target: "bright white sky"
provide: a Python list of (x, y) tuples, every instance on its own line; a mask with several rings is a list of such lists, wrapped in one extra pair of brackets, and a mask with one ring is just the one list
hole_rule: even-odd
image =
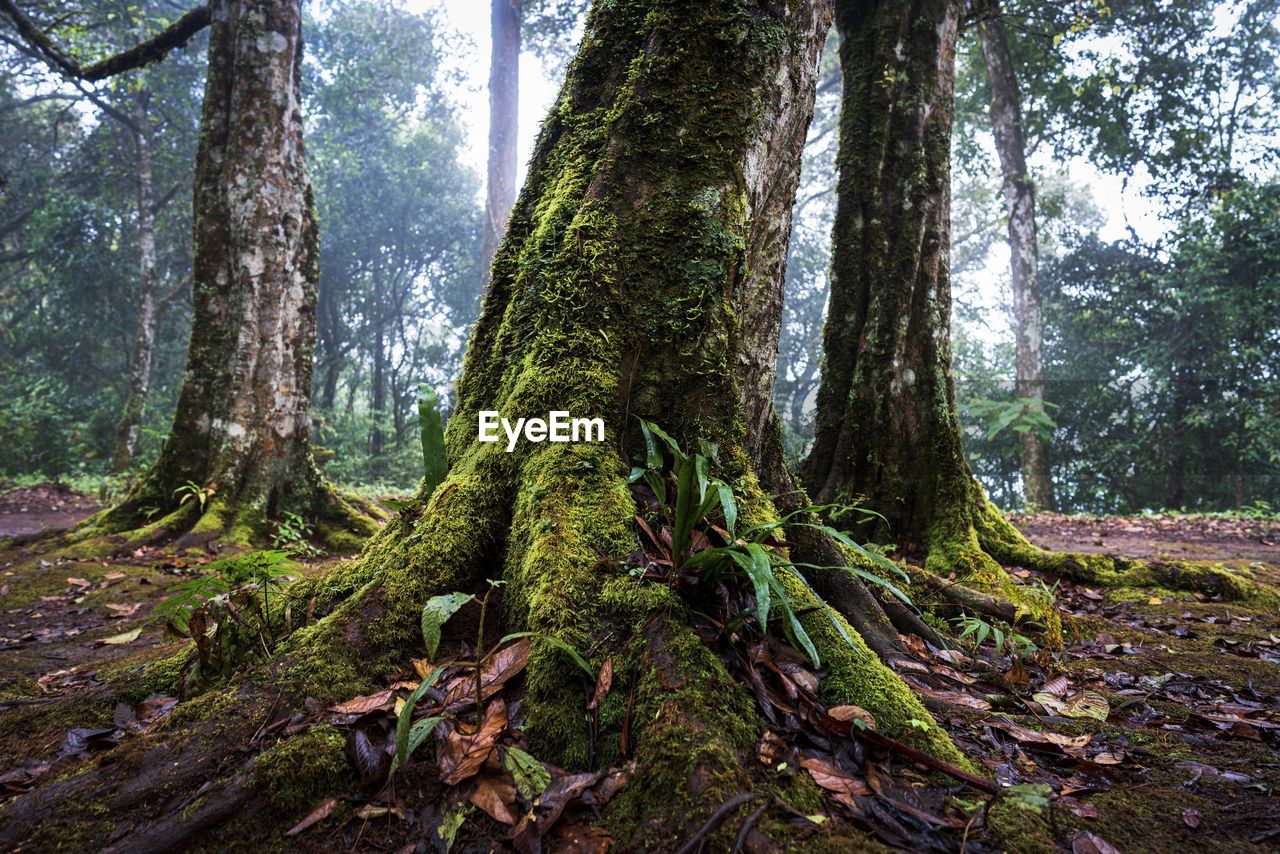
[[(484, 176), (487, 157), (488, 111), (487, 84), (491, 43), (489, 34), (490, 14), (488, 0), (407, 0), (408, 8), (442, 10), (447, 33), (456, 34), (454, 68), (464, 76), (465, 86), (454, 95), (463, 108), (463, 117), (470, 144), (463, 161)], [(538, 128), (557, 95), (559, 81), (553, 81), (546, 74), (540, 61), (527, 54), (522, 54), (520, 66), (519, 156), (520, 170), (517, 185), (523, 182), (525, 164), (531, 153)]]

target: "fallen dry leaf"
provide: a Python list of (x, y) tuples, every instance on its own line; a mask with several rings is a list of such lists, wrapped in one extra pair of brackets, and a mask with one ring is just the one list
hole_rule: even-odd
[(475, 787), (468, 800), (495, 820), (506, 825), (514, 825), (519, 817), (515, 809), (516, 803), (516, 791), (511, 774), (485, 774), (476, 778)]
[(1072, 854), (1120, 854), (1119, 850), (1106, 840), (1089, 831), (1083, 831), (1075, 836), (1072, 841)]
[[(484, 661), (481, 674), (481, 699), (489, 699), (508, 681), (523, 670), (529, 661), (530, 639), (525, 637), (494, 652)], [(457, 711), (475, 703), (475, 680), (473, 671), (455, 677), (446, 684), (444, 698), (441, 704), (450, 711)]]
[(286, 837), (296, 836), (329, 816), (336, 809), (338, 802), (336, 798), (330, 797), (317, 804), (301, 821), (285, 832)]
[(800, 764), (810, 775), (818, 786), (833, 793), (836, 800), (849, 806), (856, 806), (853, 800), (854, 796), (866, 796), (872, 794), (871, 788), (864, 782), (836, 768), (823, 760), (812, 757), (805, 757), (800, 760)]
[(141, 626), (128, 632), (97, 640), (94, 644), (101, 645), (118, 645), (130, 643), (138, 639), (142, 631)]
[(1042, 690), (1033, 695), (1032, 699), (1052, 712), (1071, 718), (1090, 718), (1105, 722), (1110, 713), (1109, 702), (1101, 695), (1091, 691), (1080, 691), (1066, 697), (1059, 697)]
[(436, 731), (445, 733), (439, 751), (438, 764), (441, 782), (447, 785), (454, 785), (476, 774), (494, 750), (496, 740), (506, 728), (508, 721), (506, 706), (502, 699), (496, 699), (488, 708), (479, 730), (473, 733), (464, 733), (456, 723), (443, 725)]
[(332, 711), (344, 714), (360, 715), (379, 710), (392, 708), (394, 702), (392, 690), (388, 688), (370, 695), (362, 695), (332, 707)]
[(594, 693), (587, 707), (588, 710), (595, 711), (607, 696), (612, 686), (613, 674), (613, 661), (609, 657), (602, 665), (597, 678)]
[(874, 718), (870, 712), (858, 706), (852, 705), (841, 705), (829, 708), (827, 712), (831, 717), (839, 721), (848, 722), (859, 720), (869, 729), (873, 730), (877, 727)]

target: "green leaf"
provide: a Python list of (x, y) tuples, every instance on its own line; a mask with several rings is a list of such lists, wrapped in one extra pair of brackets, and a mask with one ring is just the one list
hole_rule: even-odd
[(698, 454), (693, 457), (698, 486), (698, 503), (701, 506), (707, 496), (709, 482), (710, 482), (708, 458), (701, 454)]
[(701, 503), (694, 495), (696, 468), (685, 461), (679, 465), (677, 472), (676, 503), (673, 520), (672, 541), (673, 560), (677, 567), (682, 566), (690, 551), (691, 537), (697, 518), (697, 511)]
[(452, 593), (430, 598), (423, 609), (421, 620), (422, 633), (428, 656), (434, 659), (440, 642), (442, 625), (463, 606), (475, 599), (472, 594)]
[(509, 633), (500, 639), (498, 645), (501, 646), (511, 640), (527, 637), (539, 639), (568, 654), (573, 660), (594, 683), (596, 673), (579, 653), (571, 645), (557, 637), (543, 633), (528, 631)]
[(438, 838), (444, 842), (446, 854), (455, 842), (458, 831), (465, 821), (470, 808), (469, 804), (465, 802), (459, 802), (448, 810), (436, 831)]
[(430, 386), (420, 385), (418, 406), (420, 434), (424, 465), (424, 496), (428, 498), (445, 478), (449, 472), (445, 452), (442, 422), (438, 407), (439, 403), (436, 393)]
[(790, 625), (790, 633), (794, 642), (806, 652), (815, 668), (821, 667), (820, 657), (813, 643), (801, 625), (797, 616), (787, 602), (783, 607)]
[(655, 440), (653, 425), (643, 419), (637, 418), (640, 424), (646, 448), (646, 464), (649, 469), (661, 469), (663, 465), (663, 456)]
[(507, 747), (502, 758), (503, 768), (512, 774), (517, 791), (527, 801), (533, 801), (544, 792), (551, 781), (551, 775), (538, 760), (527, 752), (514, 747)]
[(431, 716), (413, 723), (409, 731), (409, 735), (405, 752), (405, 762), (427, 738), (445, 717), (439, 716)]
[(735, 536), (735, 530), (737, 518), (737, 508), (732, 489), (724, 482), (717, 480), (715, 483), (721, 507), (726, 523), (726, 528), (731, 536)]
[[(418, 702), (444, 670), (444, 665), (435, 669), (427, 678), (423, 679), (406, 700), (397, 719), (396, 740), (396, 751), (390, 772), (392, 776), (398, 768), (406, 764), (415, 749), (443, 718), (437, 717), (426, 718), (417, 723), (427, 725), (422, 727), (412, 724), (412, 714)], [(423, 730), (415, 742), (413, 734), (414, 728)]]
[(757, 606), (757, 619), (762, 632), (767, 630), (768, 621), (771, 605), (773, 585), (777, 582), (774, 578), (770, 559), (761, 546), (753, 543), (745, 546), (745, 552), (734, 549), (728, 552), (731, 559), (741, 567), (753, 585)]

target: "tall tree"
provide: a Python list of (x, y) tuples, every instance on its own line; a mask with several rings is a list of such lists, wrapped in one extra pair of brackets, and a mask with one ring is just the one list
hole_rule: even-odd
[[(1045, 381), (1042, 356), (1044, 328), (1038, 273), (1039, 261), (1035, 184), (1028, 169), (1020, 92), (1003, 20), (996, 15), (979, 23), (978, 29), (991, 92), (990, 117), (1001, 168), (1007, 216), (1015, 340), (1016, 395), (1035, 411), (1044, 412)], [(1020, 434), (1022, 478), (1026, 503), (1045, 510), (1053, 510), (1055, 506), (1047, 440), (1037, 430), (1025, 430)]]
[[(1253, 586), (1226, 573), (1174, 564), (1140, 564), (1113, 557), (1049, 553), (1032, 546), (988, 500), (966, 464), (956, 408), (950, 346), (951, 299), (949, 278), (950, 148), (954, 98), (955, 46), (963, 8), (959, 0), (882, 0), (872, 3), (845, 1), (836, 6), (844, 81), (832, 278), (814, 447), (801, 468), (805, 483), (818, 502), (857, 502), (876, 512), (876, 539), (898, 545), (900, 555), (924, 565), (906, 567), (918, 585), (967, 609), (1014, 624), (1035, 625), (1054, 644), (1060, 640), (1060, 620), (1050, 602), (1016, 584), (1001, 565), (1017, 565), (1104, 583), (1152, 583), (1214, 591), (1226, 596), (1254, 596)], [(955, 574), (964, 586), (938, 578)]]
[[(194, 194), (195, 233), (193, 278), (194, 314), (187, 369), (171, 432), (156, 463), (121, 503), (95, 516), (77, 531), (79, 538), (142, 528), (137, 536), (151, 537), (190, 531), (194, 539), (248, 541), (264, 534), (267, 519), (287, 509), (331, 520), (367, 533), (373, 525), (333, 492), (311, 457), (309, 404), (318, 268), (318, 231), (301, 138), (301, 0), (273, 0), (261, 3), (221, 0), (188, 13), (153, 39), (86, 68), (61, 51), (9, 0), (0, 5), (26, 39), (69, 77), (101, 79), (159, 59), (207, 25), (211, 29)], [(166, 512), (157, 522), (147, 523), (157, 507)]]
[(516, 195), (519, 87), (519, 64), (523, 0), (491, 0), (491, 52), (488, 88), (490, 109), (489, 116), (487, 178), (482, 246), (482, 263), (487, 267), (503, 235)]

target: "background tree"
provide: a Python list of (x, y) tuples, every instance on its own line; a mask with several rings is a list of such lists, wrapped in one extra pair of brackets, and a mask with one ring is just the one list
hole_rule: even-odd
[[(13, 372), (4, 378), (11, 402), (10, 435), (27, 437), (10, 445), (9, 473), (34, 472), (60, 476), (116, 455), (121, 463), (135, 450), (145, 401), (158, 386), (160, 402), (146, 433), (149, 451), (169, 418), (188, 320), (184, 283), (190, 271), (190, 179), (199, 106), (192, 98), (202, 84), (203, 65), (179, 53), (166, 64), (98, 85), (59, 82), (11, 29), (0, 30), (7, 68), (29, 95), (11, 102), (16, 155), (37, 145), (36, 125), (23, 115), (55, 117), (56, 147), (43, 167), (21, 166), (32, 182), (11, 186), (24, 215), (13, 219), (6, 239), (15, 250), (7, 266), (6, 292), (23, 308), (7, 320), (11, 334), (1, 343)], [(139, 38), (140, 17), (103, 2), (63, 19), (68, 27), (84, 27), (86, 49), (100, 50)], [(23, 413), (32, 374), (39, 378), (37, 393), (50, 417), (35, 430)], [(141, 149), (135, 113), (146, 112), (149, 133)], [(151, 202), (139, 204), (144, 182)]]
[(325, 483), (311, 456), (309, 403), (318, 257), (318, 230), (302, 146), (301, 79), (301, 4), (295, 0), (246, 6), (228, 1), (191, 11), (151, 40), (86, 68), (63, 53), (19, 10), (6, 0), (4, 11), (29, 44), (66, 75), (91, 81), (159, 59), (208, 24), (211, 32), (194, 193), (194, 317), (187, 369), (172, 429), (156, 463), (121, 503), (96, 516), (78, 530), (81, 537), (141, 528), (137, 535), (146, 538), (188, 530), (201, 539), (223, 538), (242, 542), (264, 535), (266, 520), (287, 509), (325, 518), (367, 533), (374, 527)]
[(519, 108), (519, 60), (525, 40), (546, 61), (561, 67), (573, 48), (568, 35), (577, 28), (587, 4), (585, 0), (491, 0), (490, 13), (491, 50), (488, 82), (489, 106), (488, 155), (484, 219), (481, 253), (487, 282), (489, 264), (503, 235), (517, 192)]
[[(1034, 182), (1028, 170), (1020, 93), (1003, 20), (997, 14), (977, 25), (991, 92), (990, 118), (1002, 172), (1007, 218), (1015, 340), (1016, 395), (1033, 413), (1044, 411), (1044, 379), (1042, 354), (1044, 330), (1038, 273), (1039, 259)], [(1022, 479), (1026, 500), (1031, 506), (1054, 510), (1053, 484), (1050, 472), (1048, 443), (1038, 430), (1027, 429), (1020, 433)]]

